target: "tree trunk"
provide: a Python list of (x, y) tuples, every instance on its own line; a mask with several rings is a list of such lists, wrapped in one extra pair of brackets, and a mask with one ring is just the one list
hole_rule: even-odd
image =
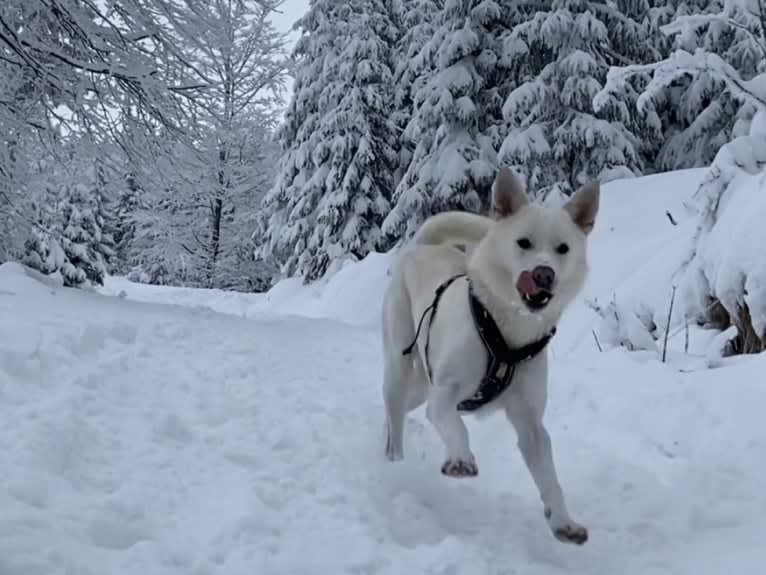
[[(224, 71), (223, 84), (223, 120), (219, 145), (218, 155), (217, 190), (211, 203), (210, 236), (210, 242), (207, 265), (207, 271), (209, 287), (214, 287), (216, 267), (221, 247), (221, 228), (223, 208), (223, 200), (231, 186), (230, 161), (230, 151), (234, 111), (233, 105), (235, 74), (231, 53), (225, 53), (223, 67)], [(228, 4), (227, 20), (228, 48), (231, 49), (235, 41), (233, 34), (234, 25), (231, 20), (233, 7), (230, 0)]]
[(210, 243), (207, 256), (206, 269), (208, 287), (214, 287), (217, 261), (220, 253), (221, 237), (221, 228), (223, 208), (223, 199), (225, 191), (228, 186), (228, 180), (225, 168), (228, 160), (228, 155), (225, 143), (221, 143), (219, 149), (219, 166), (217, 176), (218, 189), (210, 203)]
[(208, 287), (214, 287), (215, 273), (215, 269), (220, 251), (221, 224), (223, 207), (223, 199), (217, 196), (211, 203), (210, 226), (211, 224), (210, 247), (210, 251), (207, 264)]

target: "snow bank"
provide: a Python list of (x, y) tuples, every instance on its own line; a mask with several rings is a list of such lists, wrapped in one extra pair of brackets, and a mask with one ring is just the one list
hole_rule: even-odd
[(388, 280), (388, 271), (392, 255), (372, 252), (359, 262), (346, 261), (338, 270), (319, 281), (306, 285), (299, 279), (287, 279), (278, 283), (262, 297), (259, 305), (266, 306), (273, 312), (317, 318), (327, 318), (355, 325), (377, 325), (381, 315), (383, 293)]
[[(597, 346), (591, 333), (594, 328), (603, 346), (620, 345), (629, 349), (650, 350), (657, 354), (661, 351), (661, 342), (652, 343), (651, 338), (662, 338), (666, 329), (668, 309), (674, 285), (680, 282), (679, 269), (687, 255), (697, 224), (688, 205), (707, 169), (692, 169), (610, 182), (602, 187), (601, 205), (595, 228), (589, 241), (590, 272), (581, 299), (566, 313), (560, 334), (560, 346), (568, 352), (577, 352)], [(683, 314), (679, 312), (673, 314), (671, 334), (683, 329)]]
[(199, 289), (178, 287), (156, 286), (131, 282), (124, 277), (108, 277), (100, 293), (148, 303), (157, 303), (207, 309), (220, 313), (250, 318), (257, 318), (273, 316), (294, 316), (329, 319), (353, 325), (377, 325), (380, 317), (383, 292), (387, 278), (390, 256), (386, 254), (371, 253), (360, 262), (347, 262), (321, 280), (305, 285), (301, 279), (291, 278), (280, 281), (266, 293), (252, 294), (212, 289)]
[[(696, 254), (688, 275), (689, 289), (699, 292), (700, 287), (707, 294), (718, 299), (731, 316), (736, 316), (743, 305), (747, 305), (755, 332), (763, 338), (766, 334), (766, 261), (764, 251), (766, 244), (766, 172), (754, 175), (741, 172), (732, 180), (722, 198), (717, 210), (715, 223), (711, 230), (701, 238), (696, 248)], [(699, 294), (694, 303), (702, 303)]]
[(765, 113), (760, 113), (752, 125), (750, 134), (737, 138), (721, 148), (695, 196), (698, 224), (684, 280), (688, 314), (723, 329), (733, 324), (738, 330), (735, 346), (738, 352), (750, 353), (763, 350), (766, 345), (766, 265), (763, 255), (763, 248), (766, 238), (766, 185), (766, 134), (762, 133)]
[(62, 286), (63, 282), (60, 274), (45, 275), (25, 265), (15, 262), (7, 262), (0, 265), (0, 280), (5, 290), (13, 290), (14, 293), (28, 293), (32, 291), (48, 290)]
[(174, 305), (186, 307), (207, 309), (220, 313), (245, 317), (249, 317), (259, 309), (260, 294), (253, 294), (215, 289), (200, 289), (172, 286), (162, 286), (133, 282), (124, 277), (116, 276), (110, 276), (105, 279), (104, 286), (98, 290), (102, 295), (116, 296), (138, 302)]

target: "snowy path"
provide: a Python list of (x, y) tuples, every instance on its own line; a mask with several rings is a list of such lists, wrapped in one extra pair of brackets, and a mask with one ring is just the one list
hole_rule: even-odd
[(391, 465), (382, 459), (379, 341), (374, 330), (321, 319), (243, 319), (206, 310), (135, 302), (44, 286), (5, 267), (0, 282), (0, 575), (224, 574), (293, 575), (312, 574), (546, 574), (627, 575), (757, 573), (764, 560), (766, 433), (762, 420), (766, 391), (761, 380), (766, 358), (749, 358), (721, 371), (684, 374), (620, 351), (556, 358), (548, 420), (562, 480), (573, 514), (591, 528), (591, 541), (581, 549), (561, 545), (549, 536), (532, 483), (516, 449), (513, 434), (501, 417), (470, 424), (481, 475), (474, 481), (454, 481), (438, 474), (442, 451), (436, 436), (419, 411), (408, 424), (405, 462)]

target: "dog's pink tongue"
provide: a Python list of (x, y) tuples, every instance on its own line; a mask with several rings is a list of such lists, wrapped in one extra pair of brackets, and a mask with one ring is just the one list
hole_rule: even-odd
[(540, 291), (534, 280), (531, 271), (523, 271), (519, 276), (517, 282), (517, 286), (518, 291), (524, 295), (531, 296), (535, 295)]

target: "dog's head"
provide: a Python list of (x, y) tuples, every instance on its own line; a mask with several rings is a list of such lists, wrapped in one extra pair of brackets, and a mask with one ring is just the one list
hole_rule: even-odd
[(497, 174), (493, 191), (493, 209), (496, 222), (489, 237), (492, 253), (491, 260), (502, 269), (502, 276), (513, 282), (513, 288), (508, 290), (515, 301), (531, 312), (554, 316), (560, 314), (582, 288), (587, 272), (586, 248), (588, 235), (593, 229), (599, 205), (600, 188), (597, 181), (583, 185), (562, 207), (547, 207), (529, 200), (519, 179), (507, 168), (503, 167)]

